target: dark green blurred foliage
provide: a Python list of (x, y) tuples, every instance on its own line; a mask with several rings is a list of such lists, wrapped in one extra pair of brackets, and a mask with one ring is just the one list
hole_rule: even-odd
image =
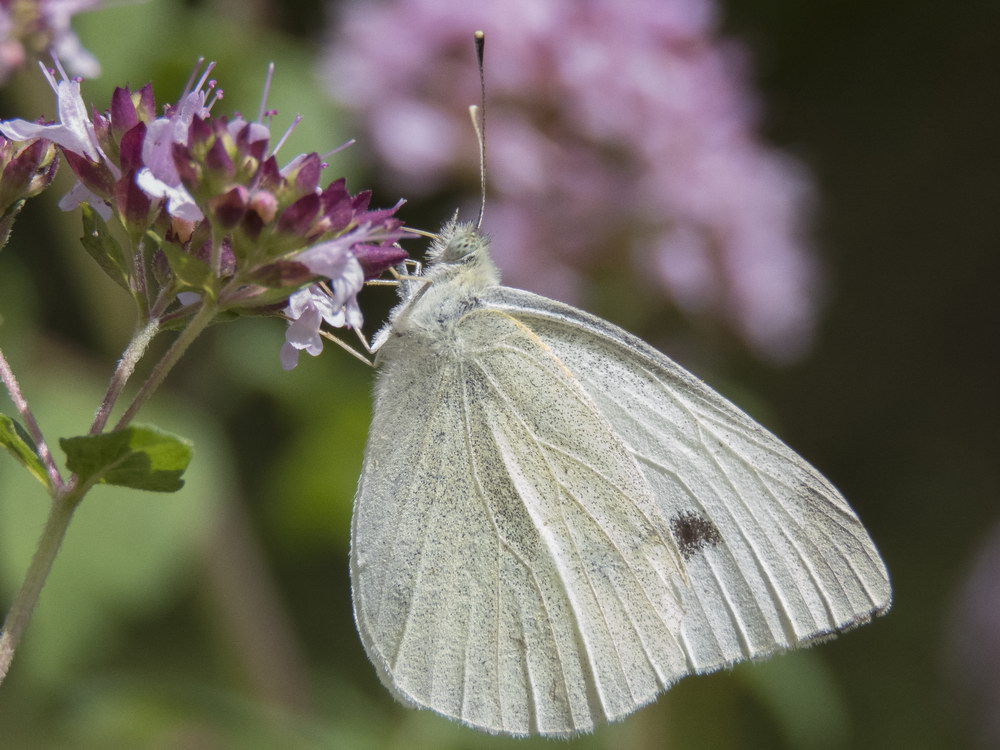
[[(850, 499), (886, 558), (897, 593), (890, 615), (833, 643), (717, 675), (688, 679), (625, 722), (567, 744), (579, 748), (957, 748), (974, 746), (982, 717), (968, 710), (962, 671), (950, 661), (965, 578), (998, 516), (996, 300), (1000, 235), (996, 228), (1000, 121), (995, 30), (1000, 27), (1000, 6), (983, 0), (952, 6), (935, 2), (750, 0), (725, 7), (726, 30), (749, 42), (767, 107), (767, 137), (803, 158), (816, 175), (820, 193), (819, 244), (831, 294), (812, 354), (784, 370), (766, 367), (733, 342), (714, 340), (702, 354), (692, 333), (659, 325), (640, 332), (671, 353), (671, 341), (685, 341), (680, 359), (751, 411), (830, 477)], [(350, 505), (366, 434), (372, 372), (334, 347), (285, 374), (277, 364), (283, 325), (264, 319), (220, 326), (195, 344), (145, 418), (196, 441), (185, 490), (167, 497), (102, 487), (84, 502), (0, 699), (0, 747), (10, 750), (56, 748), (531, 748), (550, 743), (491, 738), (396, 704), (378, 682), (354, 632), (347, 568)], [(178, 94), (198, 54), (217, 60), (226, 95), (221, 109), (255, 113), (266, 63), (278, 63), (271, 103), (281, 124), (300, 112), (306, 117), (286, 149), (326, 151), (358, 132), (325, 96), (315, 73), (322, 8), (282, 4), (186, 3), (163, 0), (102, 10), (74, 24), (106, 69), (101, 79), (84, 83), (84, 99), (104, 105), (114, 85), (153, 82), (161, 104)], [(0, 260), (0, 339), (48, 433), (72, 436), (85, 430), (102, 384), (131, 329), (129, 303), (78, 246), (79, 216), (55, 209), (61, 186), (25, 207)], [(45, 500), (7, 454), (0, 456), (0, 606), (5, 609), (35, 541)], [(2, 94), (0, 117), (53, 113), (52, 96), (34, 73), (18, 75)], [(376, 184), (376, 205), (395, 203), (348, 150), (332, 159), (331, 178), (346, 172), (352, 190)], [(410, 206), (401, 215), (412, 225), (432, 229), (451, 209)], [(392, 290), (374, 289), (361, 296), (371, 323), (392, 303)], [(623, 285), (618, 302), (596, 293), (603, 315), (625, 304)]]

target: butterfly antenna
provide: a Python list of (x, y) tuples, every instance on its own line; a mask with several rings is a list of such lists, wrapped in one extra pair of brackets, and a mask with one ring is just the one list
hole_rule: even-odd
[(413, 234), (431, 239), (436, 239), (440, 236), (438, 234), (415, 228), (406, 226), (400, 228), (401, 231)]
[(476, 224), (477, 230), (481, 228), (485, 209), (486, 195), (486, 147), (485, 132), (486, 96), (484, 66), (484, 55), (485, 35), (482, 30), (477, 30), (474, 34), (474, 39), (480, 80), (481, 96), (481, 101), (478, 107), (474, 105), (469, 108), (470, 115), (479, 145), (479, 156), (481, 199), (479, 212)]

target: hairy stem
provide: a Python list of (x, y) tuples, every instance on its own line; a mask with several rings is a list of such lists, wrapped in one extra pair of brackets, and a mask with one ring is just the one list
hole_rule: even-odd
[[(74, 476), (64, 485), (56, 470), (54, 480), (56, 489), (47, 521), (23, 583), (4, 621), (0, 639), (0, 684), (5, 678), (17, 647), (27, 626), (77, 505), (90, 488), (89, 484), (78, 485)], [(197, 336), (211, 323), (218, 310), (216, 304), (205, 302), (155, 367), (118, 423), (116, 429), (125, 427), (154, 392)], [(123, 354), (91, 430), (92, 434), (103, 430), (115, 401), (158, 328), (157, 323), (150, 321), (133, 339)], [(40, 433), (6, 361), (0, 352), (0, 376), (33, 436), (43, 446)], [(47, 465), (52, 462), (49, 454)]]
[(39, 426), (25, 399), (18, 382), (6, 358), (0, 349), (0, 379), (3, 383), (29, 434), (34, 441), (40, 457), (45, 467), (54, 490), (60, 490), (63, 486), (63, 481), (52, 455)]
[(155, 365), (148, 378), (115, 426), (115, 430), (122, 429), (130, 423), (140, 409), (163, 382), (167, 375), (192, 343), (211, 323), (218, 311), (218, 307), (212, 301), (204, 300), (202, 306), (189, 322), (159, 362)]
[(132, 258), (133, 262), (132, 284), (135, 298), (141, 318), (148, 317), (150, 304), (146, 270), (147, 265), (146, 252), (146, 245), (143, 239), (140, 239), (133, 248)]
[(74, 511), (81, 497), (78, 492), (71, 490), (65, 493), (59, 491), (53, 499), (51, 509), (36, 550), (22, 584), (4, 621), (0, 639), (0, 683), (2, 683), (8, 671), (16, 649), (27, 626), (61, 544)]
[(90, 434), (97, 434), (103, 431), (111, 414), (112, 409), (151, 341), (159, 331), (159, 322), (155, 319), (150, 321), (135, 334), (123, 353), (113, 374), (107, 391), (96, 414), (90, 429)]

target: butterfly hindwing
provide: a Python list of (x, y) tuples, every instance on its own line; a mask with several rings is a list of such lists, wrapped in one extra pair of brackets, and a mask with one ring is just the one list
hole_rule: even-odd
[(405, 364), (387, 361), (381, 374), (365, 467), (355, 506), (352, 569), (356, 614), (362, 638), (384, 681), (403, 699), (493, 732), (565, 734), (592, 728), (596, 722), (623, 717), (689, 671), (680, 637), (683, 593), (688, 585), (680, 549), (636, 459), (564, 363), (532, 330), (504, 312), (484, 309), (465, 314), (455, 331), (465, 354), (448, 363), (431, 353), (408, 353)]

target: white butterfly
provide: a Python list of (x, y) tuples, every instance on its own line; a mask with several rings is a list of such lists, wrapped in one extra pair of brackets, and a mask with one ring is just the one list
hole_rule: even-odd
[(844, 498), (816, 470), (722, 396), (642, 341), (600, 318), (535, 294), (501, 286), (484, 238), (471, 226), (451, 222), (434, 243), (423, 280), (401, 282), (401, 300), (376, 342), (379, 371), (373, 417), (353, 516), (351, 570), (356, 621), (362, 641), (383, 682), (400, 700), (493, 733), (569, 735), (630, 714), (681, 678), (827, 638), (888, 610), (891, 594), (886, 568), (866, 531)]

